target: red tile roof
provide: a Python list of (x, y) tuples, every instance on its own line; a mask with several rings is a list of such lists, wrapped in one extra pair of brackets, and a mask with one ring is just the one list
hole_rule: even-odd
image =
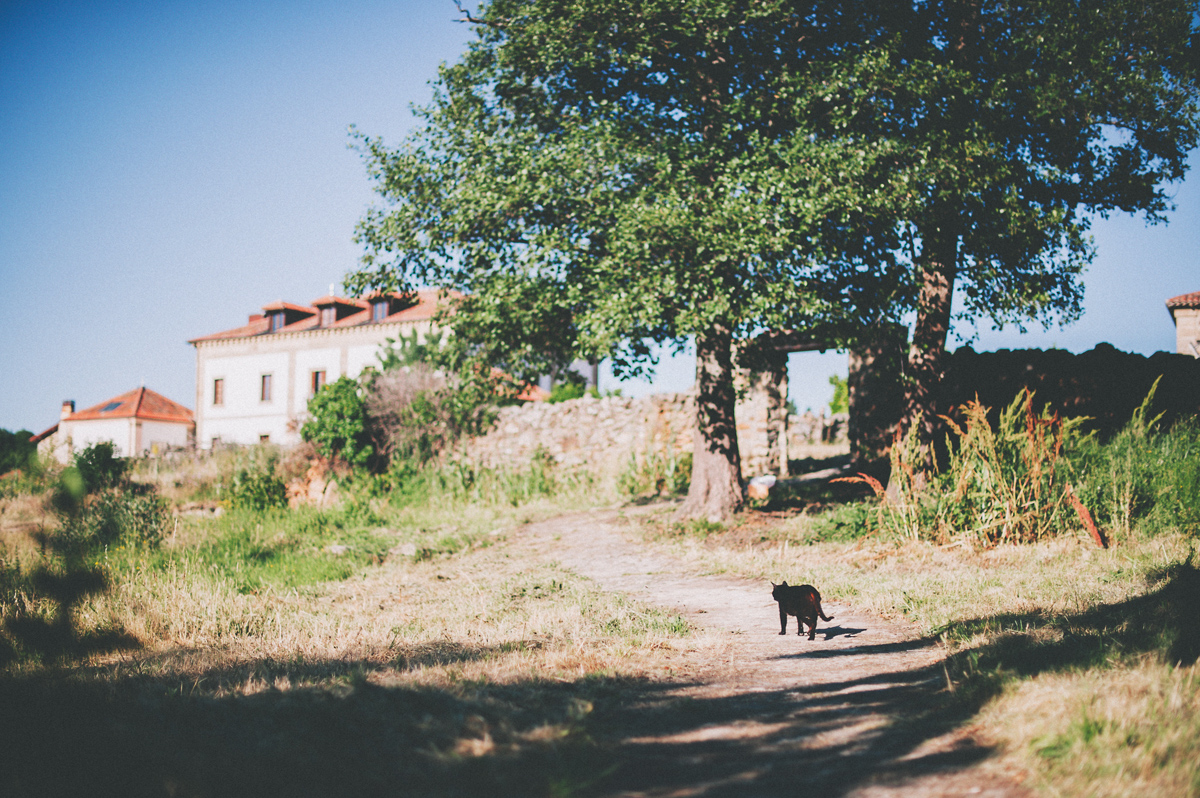
[(180, 423), (193, 423), (193, 414), (191, 410), (151, 390), (141, 387), (125, 393), (81, 411), (72, 413), (63, 420), (70, 421), (133, 417), (138, 419)]
[(40, 442), (51, 435), (57, 432), (59, 426), (57, 423), (40, 433), (30, 438), (30, 442), (35, 444)]
[(1167, 300), (1166, 304), (1169, 309), (1180, 308), (1200, 308), (1200, 291), (1198, 291), (1173, 297)]
[[(374, 294), (362, 299), (351, 299), (329, 296), (318, 298), (309, 306), (297, 305), (280, 301), (264, 306), (263, 310), (267, 312), (289, 311), (309, 314), (271, 334), (269, 317), (254, 320), (243, 326), (188, 340), (193, 344), (214, 340), (242, 338), (260, 335), (297, 332), (321, 328), (317, 305), (338, 304), (363, 308), (325, 327), (329, 329), (344, 328), (373, 323), (369, 300), (374, 297), (385, 296), (401, 299), (411, 296), (393, 292)], [(415, 291), (416, 302), (387, 316), (381, 323), (407, 322), (428, 320), (433, 317), (439, 307), (439, 292), (435, 290)], [(463, 295), (452, 291), (449, 296), (456, 298)]]
[(261, 309), (267, 312), (276, 311), (290, 310), (308, 314), (315, 314), (317, 311), (315, 307), (295, 304), (281, 301), (278, 301), (264, 306)]

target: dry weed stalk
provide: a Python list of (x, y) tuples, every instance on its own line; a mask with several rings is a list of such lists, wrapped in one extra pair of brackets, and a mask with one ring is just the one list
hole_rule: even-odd
[[(1082, 506), (1066, 482), (1064, 442), (1079, 420), (1064, 420), (1056, 413), (1033, 411), (1033, 392), (1024, 391), (1002, 412), (995, 430), (988, 419), (989, 409), (976, 400), (959, 407), (959, 419), (942, 415), (948, 429), (949, 464), (943, 473), (929, 473), (919, 465), (927, 461), (915, 435), (902, 436), (897, 430), (890, 453), (892, 475), (888, 488), (866, 473), (835, 480), (868, 484), (880, 500), (880, 524), (913, 541), (923, 537), (943, 539), (957, 533), (968, 533), (984, 546), (1036, 541), (1053, 535), (1064, 526), (1062, 509), (1067, 502), (1077, 509)], [(1085, 508), (1079, 518), (1102, 546), (1102, 539)]]

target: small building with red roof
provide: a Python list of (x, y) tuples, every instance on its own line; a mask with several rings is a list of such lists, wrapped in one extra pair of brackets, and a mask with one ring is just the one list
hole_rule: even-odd
[(246, 325), (189, 340), (196, 350), (196, 446), (206, 449), (219, 444), (298, 443), (309, 400), (322, 386), (343, 376), (356, 377), (369, 366), (377, 366), (380, 350), (389, 340), (416, 333), (421, 341), (439, 334), (432, 320), (442, 300), (436, 290), (424, 290), (411, 293), (380, 292), (360, 298), (337, 297), (332, 292), (305, 305), (279, 301), (262, 306), (262, 312), (249, 315)]
[(67, 462), (75, 451), (105, 441), (113, 443), (116, 455), (127, 457), (142, 456), (150, 452), (192, 446), (195, 421), (191, 410), (145, 387), (139, 387), (83, 410), (76, 411), (74, 400), (63, 401), (58, 423), (33, 438), (41, 455), (50, 454), (61, 462)]
[(1176, 332), (1177, 353), (1191, 356), (1195, 358), (1200, 358), (1200, 291), (1169, 298), (1166, 303), (1167, 308), (1175, 324)]

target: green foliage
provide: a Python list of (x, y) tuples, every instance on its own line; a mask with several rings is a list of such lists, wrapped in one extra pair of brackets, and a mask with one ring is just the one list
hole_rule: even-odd
[(564, 472), (544, 450), (538, 450), (525, 468), (507, 469), (476, 468), (459, 462), (452, 462), (433, 467), (420, 468), (408, 461), (394, 461), (384, 486), (390, 501), (400, 507), (427, 505), (465, 504), (496, 505), (517, 507), (537, 499), (590, 488), (592, 484), (591, 477), (584, 472)]
[(796, 36), (791, 8), (775, 1), (732, 11), (722, 2), (693, 3), (685, 14), (664, 6), (523, 0), (490, 3), (481, 12), (487, 22), (460, 63), (442, 68), (432, 105), (419, 111), (423, 123), (399, 149), (360, 135), (360, 147), (386, 208), (367, 214), (356, 235), (367, 248), (363, 270), (347, 279), (351, 289), (390, 288), (414, 282), (458, 288), (468, 293), (451, 318), (457, 338), (485, 351), (497, 364), (522, 377), (564, 369), (575, 357), (612, 357), (618, 374), (652, 367), (650, 342), (681, 344), (688, 336), (730, 326), (743, 336), (753, 328), (799, 327), (874, 314), (896, 297), (894, 206), (913, 194), (894, 166), (900, 140), (844, 136), (823, 121), (851, 115), (866, 97), (885, 91), (890, 64), (874, 46), (871, 18), (832, 14), (817, 36)]
[(835, 374), (829, 377), (829, 384), (833, 387), (834, 392), (829, 404), (831, 414), (848, 413), (849, 409), (848, 380)]
[(427, 341), (422, 342), (417, 330), (413, 329), (410, 336), (400, 331), (396, 338), (386, 338), (386, 344), (377, 356), (381, 370), (385, 372), (421, 364), (431, 365), (436, 367), (450, 366), (455, 359), (445, 340)]
[(421, 361), (389, 370), (370, 378), (367, 389), (366, 406), (369, 431), (382, 465), (400, 460), (420, 465), (438, 458), (447, 447), (464, 435), (482, 433), (494, 421), (494, 408), (504, 389), (492, 375), (471, 365), (462, 374), (449, 374)]
[(1200, 421), (1194, 417), (1178, 422), (1168, 430), (1158, 430), (1144, 423), (1132, 423), (1104, 445), (1093, 439), (1085, 441), (1076, 459), (1076, 490), (1083, 503), (1092, 510), (1099, 525), (1117, 537), (1127, 536), (1139, 530), (1150, 535), (1175, 529), (1200, 538)]
[(79, 511), (64, 517), (55, 538), (73, 551), (84, 553), (116, 544), (158, 546), (170, 525), (171, 514), (164, 501), (150, 488), (127, 486), (122, 488), (106, 488), (90, 498)]
[(282, 479), (276, 474), (272, 463), (268, 461), (253, 464), (236, 472), (231, 481), (229, 496), (230, 507), (251, 510), (266, 510), (274, 508), (282, 508), (287, 506), (287, 489)]
[(871, 485), (881, 502), (875, 519), (864, 519), (864, 533), (876, 529), (904, 538), (942, 541), (965, 535), (984, 546), (1029, 541), (1078, 532), (1086, 523), (1069, 500), (1073, 493), (1107, 538), (1175, 531), (1200, 535), (1200, 419), (1184, 419), (1165, 432), (1156, 430), (1157, 419), (1149, 416), (1154, 388), (1125, 428), (1111, 440), (1102, 443), (1094, 434), (1083, 436), (1078, 433), (1086, 419), (1061, 419), (1055, 414), (1033, 412), (1033, 394), (1024, 391), (1002, 412), (995, 430), (987, 420), (988, 409), (974, 401), (960, 408), (961, 423), (950, 419), (949, 464), (941, 473), (928, 475), (917, 466), (923, 459), (914, 433), (897, 440), (891, 451), (893, 494), (887, 495), (881, 483), (866, 474), (846, 479)]
[(6, 429), (0, 428), (0, 476), (12, 470), (25, 468), (36, 456), (37, 446), (29, 441), (34, 436), (28, 429), (11, 432)]
[(582, 380), (563, 380), (554, 385), (547, 400), (548, 403), (557, 403), (581, 398), (587, 394), (587, 388)]
[(309, 420), (301, 427), (301, 435), (304, 440), (314, 444), (321, 455), (330, 459), (340, 459), (354, 466), (366, 466), (374, 452), (369, 435), (367, 413), (362, 387), (357, 381), (342, 376), (336, 381), (325, 385), (308, 403)]
[(931, 476), (920, 469), (923, 456), (914, 430), (893, 445), (891, 455), (893, 496), (886, 495), (881, 484), (866, 475), (849, 479), (870, 483), (881, 499), (880, 526), (904, 538), (944, 540), (964, 534), (989, 547), (1001, 543), (1030, 542), (1078, 528), (1079, 522), (1067, 500), (1070, 466), (1065, 447), (1070, 448), (1082, 419), (1064, 421), (1057, 416), (1033, 411), (1033, 394), (1023, 391), (1002, 414), (994, 431), (987, 418), (988, 409), (975, 401), (960, 408), (962, 423), (947, 419), (956, 437), (950, 441), (950, 461), (944, 472)]
[(118, 485), (124, 479), (127, 466), (125, 459), (115, 456), (115, 445), (109, 441), (101, 441), (81, 450), (74, 455), (72, 463), (82, 480), (84, 488), (89, 493)]
[(690, 452), (678, 454), (672, 449), (666, 452), (650, 451), (639, 458), (631, 455), (630, 462), (618, 478), (618, 490), (631, 497), (660, 496), (676, 496), (686, 492), (691, 480), (692, 456)]

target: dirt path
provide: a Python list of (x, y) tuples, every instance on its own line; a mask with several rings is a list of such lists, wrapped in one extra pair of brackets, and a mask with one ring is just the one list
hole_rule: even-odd
[(617, 710), (607, 724), (626, 764), (615, 776), (611, 795), (632, 796), (893, 796), (1027, 796), (1018, 774), (1005, 773), (959, 719), (917, 720), (945, 683), (939, 648), (901, 626), (832, 601), (823, 604), (832, 621), (820, 623), (815, 642), (795, 635), (792, 618), (787, 636), (779, 636), (778, 614), (767, 584), (687, 573), (678, 562), (622, 535), (615, 512), (563, 517), (526, 527), (525, 538), (539, 554), (595, 581), (606, 590), (623, 592), (649, 604), (677, 610), (694, 624), (728, 636), (720, 662), (689, 662), (698, 679), (675, 688), (659, 701)]

